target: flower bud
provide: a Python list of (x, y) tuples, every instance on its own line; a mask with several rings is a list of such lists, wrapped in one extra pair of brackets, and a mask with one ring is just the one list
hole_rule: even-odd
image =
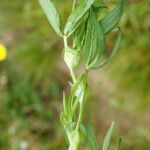
[(80, 134), (78, 130), (73, 130), (69, 135), (69, 144), (70, 142), (69, 150), (74, 150), (78, 149), (78, 146), (80, 142)]
[(66, 63), (70, 70), (71, 68), (72, 70), (76, 68), (78, 66), (80, 59), (79, 51), (78, 50), (74, 50), (69, 47), (66, 47), (64, 53), (64, 59)]

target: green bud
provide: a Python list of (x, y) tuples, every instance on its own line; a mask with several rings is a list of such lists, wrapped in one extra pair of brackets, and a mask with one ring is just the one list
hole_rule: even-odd
[(79, 50), (75, 50), (70, 48), (71, 47), (66, 47), (64, 51), (64, 59), (66, 63), (69, 68), (69, 69), (73, 70), (78, 66), (80, 59)]
[(68, 136), (70, 144), (69, 150), (76, 150), (76, 149), (80, 143), (84, 142), (86, 138), (86, 127), (85, 129), (84, 125), (80, 124), (79, 128), (77, 131), (76, 129), (72, 130), (73, 131), (69, 133)]
[(74, 130), (70, 133), (69, 138), (69, 144), (70, 142), (69, 150), (77, 150), (80, 143), (80, 132), (78, 130)]

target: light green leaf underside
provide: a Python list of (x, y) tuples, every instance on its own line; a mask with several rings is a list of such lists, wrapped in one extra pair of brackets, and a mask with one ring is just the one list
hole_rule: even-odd
[(51, 1), (49, 0), (39, 0), (40, 4), (42, 8), (45, 13), (46, 17), (47, 15), (48, 20), (54, 29), (57, 34), (61, 37), (63, 36), (60, 29), (61, 24), (60, 17), (55, 7)]

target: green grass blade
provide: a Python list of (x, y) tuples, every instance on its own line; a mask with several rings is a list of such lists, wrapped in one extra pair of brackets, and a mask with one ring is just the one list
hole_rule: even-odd
[(87, 139), (88, 137), (89, 150), (99, 150), (98, 146), (94, 132), (92, 125), (89, 125), (87, 129)]
[(115, 125), (115, 123), (113, 122), (110, 127), (104, 139), (102, 150), (108, 150), (109, 145), (111, 136)]
[(89, 9), (94, 2), (94, 0), (82, 0), (74, 9), (68, 18), (68, 19), (65, 26), (64, 33), (64, 34), (69, 36), (70, 35), (73, 33), (80, 23), (81, 19), (84, 15)]
[(39, 2), (48, 19), (48, 20), (54, 29), (57, 34), (61, 37), (63, 36), (60, 29), (61, 21), (60, 22), (60, 17), (55, 7), (51, 1), (49, 0), (39, 0)]
[(120, 28), (116, 28), (112, 31), (114, 31), (114, 30), (118, 32), (118, 35), (113, 49), (112, 50), (112, 54), (111, 52), (110, 56), (104, 61), (105, 62), (99, 65), (97, 65), (91, 68), (94, 69), (99, 69), (103, 67), (110, 62), (115, 55), (120, 45), (122, 34)]
[(128, 3), (128, 0), (121, 0), (120, 4), (118, 4), (118, 5), (115, 9), (110, 12), (101, 20), (100, 21), (101, 24), (103, 28), (105, 34), (107, 34), (114, 28), (115, 28), (120, 19), (122, 15), (124, 10), (126, 7)]

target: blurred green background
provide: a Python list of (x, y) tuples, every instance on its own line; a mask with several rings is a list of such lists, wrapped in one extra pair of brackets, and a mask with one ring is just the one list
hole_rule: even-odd
[[(6, 60), (0, 63), (0, 150), (65, 150), (66, 146), (62, 127), (59, 120), (59, 115), (62, 108), (62, 91), (68, 88), (68, 80), (71, 79), (62, 58), (62, 50), (63, 46), (61, 41), (56, 35), (49, 24), (39, 5), (38, 0), (0, 0), (0, 43), (7, 47), (8, 56)], [(86, 108), (85, 123), (92, 122), (95, 129), (99, 146), (101, 146), (103, 138), (109, 126), (114, 119), (117, 125), (111, 144), (111, 150), (119, 135), (123, 138), (122, 150), (150, 150), (150, 71), (150, 8), (150, 0), (130, 0), (128, 7), (120, 22), (123, 33), (123, 39), (119, 50), (113, 61), (102, 70), (91, 72), (89, 76), (90, 94)], [(61, 16), (65, 21), (70, 11), (71, 0), (54, 0), (55, 4), (61, 14)], [(114, 0), (103, 0), (104, 3), (110, 7), (114, 5), (118, 1)], [(110, 38), (108, 49), (112, 46), (113, 42)], [(88, 149), (84, 145), (82, 149)], [(79, 67), (79, 73), (80, 71), (82, 67)]]

